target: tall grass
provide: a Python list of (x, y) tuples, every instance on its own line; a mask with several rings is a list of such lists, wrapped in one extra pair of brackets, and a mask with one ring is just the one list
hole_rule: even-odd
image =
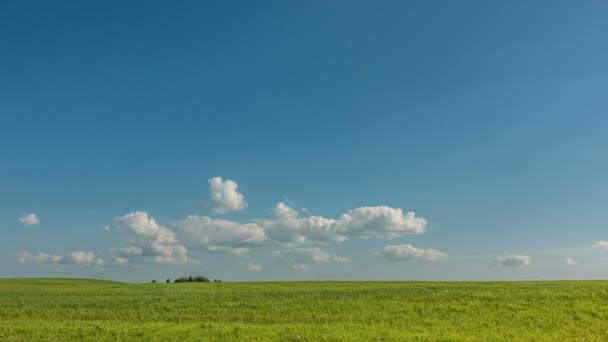
[(21, 279), (17, 280), (0, 280), (0, 341), (133, 340), (145, 341), (176, 340), (198, 340), (251, 341), (264, 340), (309, 341), (374, 340), (397, 341), (407, 340), (474, 341), (532, 340), (541, 341), (599, 341), (608, 339), (608, 282), (325, 282), (130, 284), (82, 280)]

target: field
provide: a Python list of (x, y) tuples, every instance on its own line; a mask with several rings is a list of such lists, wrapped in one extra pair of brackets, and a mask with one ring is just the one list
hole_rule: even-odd
[(69, 341), (111, 341), (218, 340), (231, 341), (248, 340), (309, 341), (373, 340), (394, 341), (412, 340), (417, 341), (477, 341), (481, 340), (590, 341), (608, 340), (608, 282), (585, 281), (575, 282), (290, 282), (242, 283), (129, 284), (103, 281), (64, 279), (0, 279), (0, 341)]

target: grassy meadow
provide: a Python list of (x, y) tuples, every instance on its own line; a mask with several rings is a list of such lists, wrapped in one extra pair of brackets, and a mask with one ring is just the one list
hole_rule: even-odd
[(288, 341), (340, 341), (344, 340), (421, 341), (608, 341), (608, 282), (592, 281), (554, 282), (312, 282), (133, 284), (91, 280), (59, 279), (0, 279), (0, 341), (142, 341), (191, 340), (252, 341), (265, 340)]

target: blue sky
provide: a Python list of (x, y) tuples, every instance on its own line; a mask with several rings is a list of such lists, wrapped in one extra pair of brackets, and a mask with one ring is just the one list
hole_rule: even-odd
[(608, 277), (608, 233), (605, 214), (608, 203), (608, 96), (607, 6), (604, 2), (538, 1), (529, 2), (437, 1), (179, 2), (104, 2), (95, 4), (3, 1), (0, 12), (0, 277), (86, 277), (139, 281), (201, 273), (227, 280), (378, 279), (599, 279)]

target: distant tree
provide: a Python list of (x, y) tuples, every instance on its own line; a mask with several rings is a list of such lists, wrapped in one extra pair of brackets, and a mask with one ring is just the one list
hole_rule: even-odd
[(170, 279), (168, 278), (167, 277), (166, 283), (171, 283)]
[(154, 284), (158, 282), (157, 281), (153, 279), (153, 280), (150, 282)]
[(189, 282), (193, 282), (193, 280), (192, 276), (189, 276), (188, 281)]
[(182, 277), (178, 278), (177, 277), (174, 281), (174, 283), (184, 283), (189, 281), (188, 278)]
[(193, 278), (193, 281), (196, 282), (210, 282), (209, 278), (208, 278), (205, 276), (197, 276)]

